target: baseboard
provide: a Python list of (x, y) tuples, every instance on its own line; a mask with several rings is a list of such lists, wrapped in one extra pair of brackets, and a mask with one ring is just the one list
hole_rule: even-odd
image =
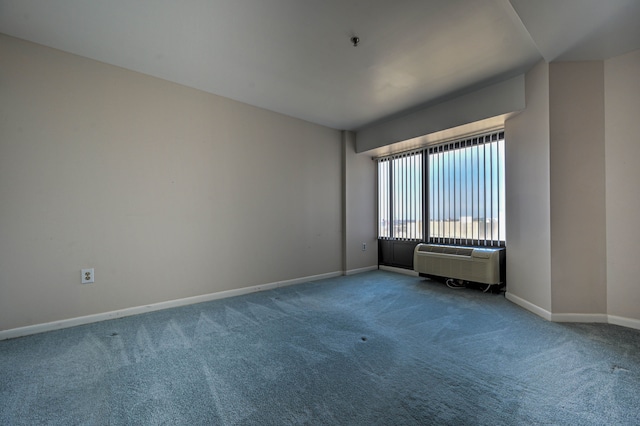
[(505, 295), (507, 299), (529, 311), (547, 320), (555, 322), (576, 323), (606, 323), (640, 330), (640, 320), (612, 315), (602, 314), (586, 314), (564, 313), (552, 313), (537, 306), (519, 297), (507, 292)]
[(608, 319), (606, 314), (590, 314), (568, 313), (552, 313), (551, 317), (551, 321), (555, 322), (578, 323), (607, 323)]
[(608, 323), (612, 324), (626, 327), (640, 330), (640, 320), (636, 319), (627, 318), (613, 315), (608, 315)]
[(377, 265), (372, 265), (374, 266), (371, 266), (360, 268), (345, 271), (344, 275), (352, 275), (356, 274), (370, 271), (379, 269)]
[(417, 277), (420, 275), (415, 271), (411, 270), (402, 268), (394, 267), (392, 266), (380, 265), (378, 269), (383, 270), (413, 276)]
[(553, 320), (552, 319), (552, 313), (526, 300), (514, 295), (507, 291), (505, 294), (506, 299), (527, 310), (549, 321)]
[[(378, 269), (378, 265), (350, 270), (345, 272), (339, 271), (258, 285), (168, 301), (79, 317), (5, 330), (0, 331), (0, 340), (4, 340), (97, 322), (150, 312), (231, 297), (319, 280), (354, 274)], [(554, 314), (508, 292), (504, 295), (508, 300), (537, 315), (547, 320), (557, 322), (607, 323), (640, 330), (640, 320), (612, 315), (600, 314)], [(401, 268), (380, 265), (379, 269), (412, 276), (418, 276), (417, 272)]]
[(81, 325), (145, 313), (215, 300), (225, 298), (243, 295), (266, 290), (303, 283), (342, 276), (343, 271), (337, 271), (328, 273), (269, 283), (237, 289), (223, 291), (151, 304), (147, 305), (127, 308), (119, 310), (73, 318), (5, 330), (0, 331), (0, 340), (4, 340), (14, 338)]

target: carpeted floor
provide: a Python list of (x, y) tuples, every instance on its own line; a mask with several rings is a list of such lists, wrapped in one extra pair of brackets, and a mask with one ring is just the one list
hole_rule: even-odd
[(69, 425), (169, 424), (173, 425), (296, 424), (392, 425), (411, 424), (492, 425), (557, 424), (582, 425), (640, 425), (640, 331), (611, 325), (550, 323), (512, 304), (503, 297), (469, 289), (450, 289), (440, 283), (382, 271), (376, 271), (98, 323), (0, 342), (0, 425), (62, 424)]

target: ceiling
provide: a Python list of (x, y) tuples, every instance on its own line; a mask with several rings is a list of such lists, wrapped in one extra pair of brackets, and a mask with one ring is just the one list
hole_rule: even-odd
[[(0, 32), (5, 34), (164, 79), (333, 128), (355, 130), (390, 117), (523, 73), (540, 60), (599, 60), (640, 49), (640, 0), (187, 0), (106, 0), (0, 0)], [(356, 34), (361, 40), (357, 47), (352, 46), (350, 38)]]

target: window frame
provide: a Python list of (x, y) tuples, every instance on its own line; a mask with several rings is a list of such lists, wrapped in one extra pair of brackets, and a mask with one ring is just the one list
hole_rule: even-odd
[[(439, 244), (473, 246), (506, 247), (505, 178), (505, 163), (506, 143), (502, 129), (463, 138), (458, 138), (408, 151), (377, 158), (378, 204), (377, 230), (379, 240), (427, 242)], [(393, 170), (394, 160), (410, 158), (421, 155), (421, 186), (419, 195), (412, 195), (420, 201), (421, 232), (400, 235), (396, 235), (396, 222), (404, 221), (406, 227), (408, 215), (398, 218), (393, 209), (398, 195), (394, 193), (398, 186)], [(443, 218), (447, 214), (454, 219), (440, 220), (443, 224), (449, 227), (447, 236), (442, 232), (436, 235), (432, 231), (434, 194), (431, 177), (432, 158), (439, 154), (442, 161), (457, 164), (448, 168), (448, 172), (458, 175), (445, 178), (441, 175), (437, 184), (442, 186), (442, 191), (436, 194), (443, 198), (448, 194), (450, 199), (453, 191), (453, 201), (447, 204), (441, 203), (442, 211), (438, 217)], [(477, 180), (472, 180), (471, 190), (462, 182), (469, 179), (467, 164), (477, 168)], [(490, 185), (489, 209), (487, 209), (487, 190), (474, 192), (474, 183), (480, 188)], [(470, 218), (471, 237), (467, 228), (463, 236), (463, 217)], [(381, 232), (381, 220), (387, 220), (387, 232)], [(468, 201), (471, 196), (471, 215), (463, 215), (463, 204), (465, 213), (469, 213)], [(405, 182), (401, 184), (401, 188), (413, 188)], [(381, 171), (381, 166), (387, 164), (387, 172)], [(476, 205), (472, 199), (477, 196), (478, 200)], [(413, 227), (419, 228), (417, 219)], [(381, 197), (386, 203), (381, 207)], [(474, 220), (474, 209), (478, 210)], [(481, 223), (485, 224), (481, 233)], [(489, 220), (485, 215), (490, 212)], [(473, 149), (477, 152), (474, 158)]]

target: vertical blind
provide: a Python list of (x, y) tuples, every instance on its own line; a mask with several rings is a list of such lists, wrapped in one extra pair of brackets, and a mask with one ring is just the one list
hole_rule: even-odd
[(501, 131), (423, 148), (419, 150), (378, 158), (378, 191), (379, 239), (420, 240), (443, 244), (503, 246), (506, 239), (505, 224), (504, 165), (504, 132)]
[(423, 176), (423, 167), (422, 162), (423, 152), (413, 152), (384, 158), (379, 160), (378, 167), (379, 237), (410, 240), (421, 239), (423, 235)]

